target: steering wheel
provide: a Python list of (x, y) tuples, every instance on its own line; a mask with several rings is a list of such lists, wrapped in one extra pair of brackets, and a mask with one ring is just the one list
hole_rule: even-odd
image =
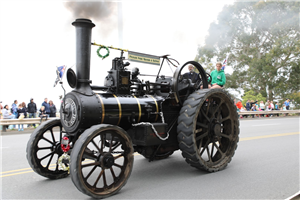
[(207, 74), (203, 68), (198, 62), (192, 61), (188, 61), (181, 67), (179, 68), (178, 66), (173, 76), (173, 79), (171, 87), (175, 98), (177, 103), (178, 103), (182, 106), (184, 101), (188, 96), (190, 93), (190, 89), (187, 90), (186, 94), (184, 94), (184, 99), (180, 98), (179, 93), (179, 91), (181, 91), (188, 88), (192, 88), (195, 90), (201, 85), (199, 84), (193, 84), (190, 79), (179, 79), (181, 74), (181, 72), (184, 68), (186, 66), (190, 64), (196, 67), (199, 72), (199, 76), (200, 75), (202, 80), (203, 88), (208, 88)]
[(212, 79), (211, 75), (208, 73), (206, 73), (207, 77), (206, 75), (208, 81), (209, 78), (209, 82), (207, 83), (211, 83)]

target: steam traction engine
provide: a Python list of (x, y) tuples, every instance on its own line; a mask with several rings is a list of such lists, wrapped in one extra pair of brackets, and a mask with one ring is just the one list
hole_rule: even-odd
[[(187, 163), (196, 168), (212, 172), (224, 169), (231, 160), (235, 152), (239, 138), (239, 123), (235, 106), (229, 95), (221, 89), (199, 89), (201, 84), (204, 88), (208, 88), (207, 75), (199, 63), (192, 61), (186, 63), (181, 67), (177, 67), (173, 77), (162, 76), (157, 75), (155, 82), (144, 82), (139, 79), (139, 69), (135, 68), (131, 72), (126, 69), (129, 63), (124, 63), (123, 50), (120, 57), (113, 59), (111, 69), (106, 77), (104, 86), (92, 86), (90, 78), (91, 29), (95, 26), (89, 19), (77, 19), (73, 24), (76, 28), (76, 73), (68, 69), (67, 76), (68, 83), (74, 90), (66, 94), (63, 100), (59, 119), (50, 120), (40, 125), (32, 134), (27, 146), (27, 160), (34, 171), (43, 176), (52, 179), (64, 178), (70, 174), (73, 182), (80, 191), (95, 198), (103, 198), (117, 193), (126, 183), (131, 173), (135, 151), (151, 161), (166, 158), (179, 148)], [(193, 83), (181, 75), (182, 69), (191, 63), (198, 69), (201, 82)], [(167, 56), (161, 57), (168, 60)]]

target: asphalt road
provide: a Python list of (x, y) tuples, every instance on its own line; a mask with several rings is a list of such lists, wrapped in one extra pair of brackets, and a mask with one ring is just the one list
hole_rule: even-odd
[[(132, 172), (127, 184), (123, 187), (119, 193), (107, 199), (285, 199), (299, 192), (300, 184), (299, 167), (300, 163), (299, 142), (300, 131), (299, 124), (299, 117), (283, 117), (279, 118), (255, 119), (240, 120), (240, 142), (232, 161), (225, 170), (214, 173), (209, 173), (195, 169), (188, 165), (183, 158), (180, 151), (177, 151), (167, 159), (153, 162), (149, 162), (140, 155), (136, 155)], [(1, 135), (1, 192), (1, 199), (91, 199), (79, 191), (74, 186), (70, 177), (58, 180), (49, 180), (40, 176), (32, 171), (26, 159), (26, 146), (30, 135), (29, 133)]]

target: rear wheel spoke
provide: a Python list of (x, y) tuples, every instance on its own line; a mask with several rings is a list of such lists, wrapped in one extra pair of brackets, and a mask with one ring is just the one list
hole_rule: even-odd
[(230, 119), (230, 115), (228, 115), (228, 116), (222, 119), (221, 120), (220, 122), (222, 123), (227, 120)]
[(223, 156), (224, 155), (223, 151), (219, 148), (219, 146), (214, 143), (213, 143), (217, 149), (219, 153)]
[(199, 126), (207, 129), (208, 127), (208, 125), (198, 122), (195, 123)]
[(196, 141), (197, 141), (207, 136), (208, 135), (208, 131), (206, 131), (206, 132), (197, 137), (196, 136)]

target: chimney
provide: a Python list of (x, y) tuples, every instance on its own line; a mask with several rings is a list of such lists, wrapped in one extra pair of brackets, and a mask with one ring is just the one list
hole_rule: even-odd
[(88, 19), (84, 19), (80, 18), (82, 19), (77, 19), (71, 24), (75, 26), (76, 30), (76, 69), (77, 81), (76, 90), (81, 93), (87, 95), (91, 95), (93, 94), (92, 90), (90, 86), (91, 81), (89, 80), (90, 78), (90, 71), (91, 39), (91, 32), (92, 28), (96, 25), (90, 20)]

